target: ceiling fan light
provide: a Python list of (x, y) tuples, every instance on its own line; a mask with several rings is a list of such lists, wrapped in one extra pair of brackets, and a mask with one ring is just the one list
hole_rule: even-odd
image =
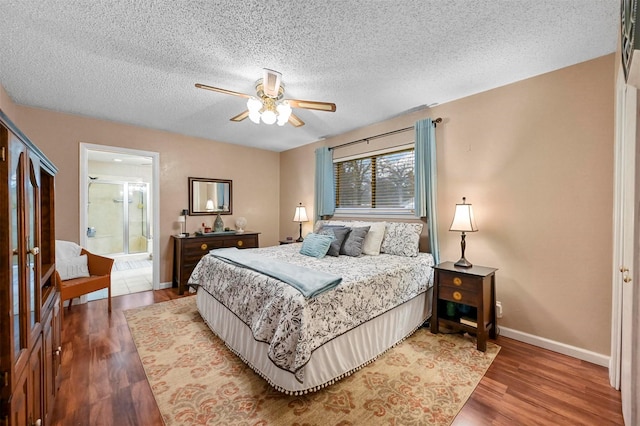
[(288, 121), (288, 117), (286, 118), (285, 119), (283, 115), (278, 115), (277, 122), (278, 126), (284, 126)]
[(256, 98), (252, 97), (247, 100), (247, 109), (251, 112), (259, 112), (259, 111), (262, 107), (262, 102)]
[(262, 120), (265, 124), (269, 124), (270, 125), (275, 123), (276, 121), (276, 115), (273, 111), (269, 110), (265, 110), (261, 115)]
[(249, 118), (253, 123), (258, 124), (260, 123), (260, 119), (261, 117), (259, 112), (257, 111), (250, 111), (249, 114)]

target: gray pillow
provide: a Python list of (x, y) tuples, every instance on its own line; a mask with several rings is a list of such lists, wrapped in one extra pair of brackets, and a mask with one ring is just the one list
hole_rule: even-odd
[(347, 236), (340, 250), (340, 254), (343, 254), (348, 256), (357, 257), (361, 255), (363, 249), (364, 239), (366, 235), (370, 228), (370, 225), (365, 227), (355, 227), (351, 228), (351, 232)]
[(329, 235), (334, 238), (328, 250), (327, 255), (333, 256), (335, 257), (339, 256), (341, 248), (345, 239), (352, 229), (347, 227), (341, 226), (322, 226), (317, 234), (324, 235)]

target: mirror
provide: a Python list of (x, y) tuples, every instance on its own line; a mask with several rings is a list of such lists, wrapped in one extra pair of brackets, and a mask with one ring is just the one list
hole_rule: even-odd
[(211, 215), (215, 214), (228, 215), (232, 214), (232, 180), (199, 178), (188, 177), (189, 195), (189, 215)]

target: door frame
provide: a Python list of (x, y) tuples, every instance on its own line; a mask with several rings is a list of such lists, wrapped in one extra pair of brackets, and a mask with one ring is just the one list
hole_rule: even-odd
[(86, 246), (86, 236), (88, 209), (88, 155), (89, 151), (102, 151), (130, 155), (149, 157), (152, 159), (152, 180), (151, 184), (152, 202), (152, 215), (153, 219), (152, 230), (152, 276), (153, 290), (160, 289), (159, 275), (160, 273), (159, 257), (160, 249), (160, 220), (159, 216), (160, 206), (160, 165), (158, 152), (147, 151), (113, 146), (86, 143), (80, 142), (80, 149), (79, 186), (80, 215), (79, 228), (80, 242), (82, 246)]
[(616, 76), (615, 99), (614, 184), (614, 204), (612, 295), (611, 353), (609, 367), (610, 384), (621, 392), (623, 418), (626, 424), (637, 424), (640, 414), (635, 402), (640, 394), (640, 354), (638, 332), (640, 328), (640, 291), (637, 287), (640, 277), (640, 205), (640, 167), (638, 167), (640, 156), (640, 121), (637, 116), (640, 111), (640, 99), (636, 87), (626, 84), (620, 67)]

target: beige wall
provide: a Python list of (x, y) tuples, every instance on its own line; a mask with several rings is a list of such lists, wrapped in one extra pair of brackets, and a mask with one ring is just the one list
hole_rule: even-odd
[[(79, 242), (79, 142), (159, 152), (160, 161), (160, 282), (171, 282), (173, 248), (170, 235), (180, 232), (177, 220), (181, 210), (188, 207), (188, 176), (233, 179), (233, 216), (222, 216), (226, 226), (235, 227), (235, 217), (244, 216), (248, 222), (247, 229), (260, 232), (260, 246), (277, 245), (278, 237), (279, 201), (279, 153), (239, 146), (111, 122), (16, 105), (1, 95), (5, 92), (0, 89), (0, 106), (4, 107), (5, 101), (15, 112), (10, 117), (15, 123), (49, 158), (59, 169), (56, 179), (56, 238)], [(187, 231), (194, 232), (203, 220), (213, 221), (215, 216), (196, 216), (187, 218)]]
[(291, 219), (294, 205), (300, 200), (312, 208), (313, 192), (314, 149), (321, 145), (332, 146), (412, 125), (417, 119), (442, 117), (444, 121), (436, 130), (438, 150), (438, 203), (440, 254), (442, 260), (457, 260), (460, 255), (460, 234), (448, 231), (455, 204), (464, 196), (473, 205), (480, 232), (468, 234), (466, 257), (474, 264), (497, 267), (497, 298), (503, 303), (504, 316), (499, 322), (501, 326), (606, 355), (610, 354), (610, 329), (611, 301), (614, 105), (614, 55), (597, 59), (371, 126), (317, 143), (281, 153), (281, 237), (298, 231)]

